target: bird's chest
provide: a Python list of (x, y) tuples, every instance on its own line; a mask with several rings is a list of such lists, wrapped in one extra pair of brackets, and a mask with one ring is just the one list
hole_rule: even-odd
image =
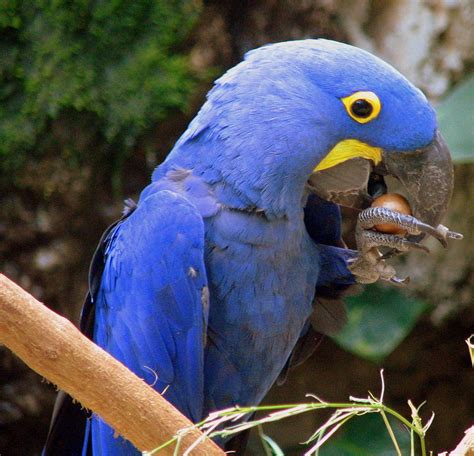
[(224, 212), (208, 221), (206, 228), (206, 267), (210, 292), (210, 309), (205, 360), (205, 412), (237, 404), (255, 404), (260, 402), (284, 366), (311, 312), (311, 305), (318, 274), (318, 261), (317, 252), (302, 226), (297, 223), (292, 224), (287, 221), (269, 221), (256, 214), (251, 215), (239, 212)]
[(303, 226), (296, 222), (280, 221), (269, 221), (260, 215), (229, 211), (217, 215), (207, 227), (206, 252), (206, 263), (211, 297), (209, 323), (209, 336), (224, 349), (231, 352), (236, 364), (245, 363), (258, 353), (275, 356), (279, 364), (283, 363), (296, 342), (311, 311), (311, 305), (318, 273), (317, 254)]

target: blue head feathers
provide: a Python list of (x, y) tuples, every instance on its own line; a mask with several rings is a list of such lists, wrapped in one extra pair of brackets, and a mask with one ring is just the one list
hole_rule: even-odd
[[(217, 80), (204, 105), (176, 145), (165, 164), (155, 171), (154, 179), (160, 178), (171, 166), (190, 169), (214, 187), (219, 200), (226, 205), (243, 208), (254, 207), (264, 210), (270, 215), (281, 216), (295, 207), (300, 207), (305, 183), (314, 168), (330, 151), (335, 144), (346, 139), (355, 139), (373, 147), (389, 150), (405, 150), (424, 146), (433, 140), (436, 127), (435, 114), (423, 94), (392, 67), (367, 52), (345, 44), (324, 40), (302, 40), (268, 45), (247, 53), (244, 60)], [(374, 93), (380, 104), (380, 113), (368, 123), (360, 123), (350, 116), (342, 100), (358, 92)]]

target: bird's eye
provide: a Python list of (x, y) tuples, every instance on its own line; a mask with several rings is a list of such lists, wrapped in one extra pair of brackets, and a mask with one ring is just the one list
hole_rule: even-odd
[(350, 117), (359, 123), (366, 123), (374, 119), (379, 115), (381, 108), (381, 103), (377, 95), (374, 92), (360, 91), (341, 99)]
[(354, 116), (361, 118), (368, 118), (373, 111), (373, 107), (372, 106), (367, 100), (363, 99), (357, 99), (352, 103), (351, 107), (351, 111)]

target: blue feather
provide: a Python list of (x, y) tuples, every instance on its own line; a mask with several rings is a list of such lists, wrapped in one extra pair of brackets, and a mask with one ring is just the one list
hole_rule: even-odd
[[(133, 213), (114, 229), (107, 252), (101, 287), (96, 299), (94, 340), (138, 375), (151, 384), (179, 409), (195, 421), (201, 419), (203, 406), (203, 355), (208, 311), (203, 302), (207, 281), (204, 263), (204, 224), (194, 205), (181, 196), (168, 190), (160, 190), (144, 198)], [(129, 454), (131, 446), (112, 436), (114, 432), (96, 416), (92, 422), (93, 449), (103, 448), (98, 454)]]

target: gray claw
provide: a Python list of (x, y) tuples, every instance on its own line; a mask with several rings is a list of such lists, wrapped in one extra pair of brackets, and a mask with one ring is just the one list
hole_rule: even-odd
[(445, 248), (447, 247), (447, 243), (446, 236), (436, 228), (436, 229), (429, 225), (422, 222), (418, 222), (418, 226), (420, 227), (420, 231), (430, 235), (432, 236), (440, 242)]
[[(396, 235), (377, 232), (369, 230), (364, 230), (356, 229), (356, 240), (359, 252), (365, 252), (373, 248), (384, 247), (388, 247), (396, 250), (400, 252), (405, 252), (411, 249), (423, 250), (429, 253), (429, 249), (425, 246), (421, 244)], [(389, 256), (394, 256), (391, 252)]]
[(398, 285), (406, 286), (410, 281), (410, 276), (409, 278), (408, 276), (403, 279), (401, 279), (397, 277), (392, 277), (390, 280), (390, 282)]
[(451, 231), (446, 227), (443, 225), (439, 224), (435, 230), (437, 234), (437, 239), (441, 240), (441, 238), (444, 242), (445, 243), (442, 242), (445, 247), (447, 246), (447, 239), (461, 240), (463, 239), (463, 235), (459, 233), (452, 231)]
[(461, 240), (463, 239), (463, 235), (460, 233), (455, 232), (451, 231), (448, 231), (447, 233), (447, 237), (453, 239), (457, 240)]
[(402, 239), (402, 244), (408, 248), (409, 249), (414, 249), (423, 251), (427, 253), (430, 253), (430, 249), (424, 245), (420, 243), (411, 241), (404, 239)]
[(358, 283), (366, 284), (375, 282), (380, 279), (390, 281), (396, 274), (394, 268), (383, 261), (379, 261), (380, 254), (376, 248), (372, 248), (363, 254), (361, 253), (349, 266), (350, 271), (354, 274)]
[[(349, 261), (349, 268), (359, 283), (372, 283), (378, 280), (384, 280), (399, 285), (405, 285), (409, 283), (409, 277), (402, 279), (398, 278), (394, 268), (385, 262), (385, 260), (413, 249), (431, 252), (428, 248), (420, 243), (410, 240), (405, 237), (371, 230), (376, 224), (391, 223), (404, 229), (408, 235), (416, 235), (423, 233), (430, 235), (439, 240), (442, 245), (447, 246), (447, 239), (463, 239), (462, 235), (452, 231), (440, 224), (435, 228), (411, 216), (402, 214), (382, 207), (367, 208), (359, 214), (356, 230), (356, 239), (359, 256)], [(383, 255), (378, 251), (379, 247), (386, 247), (390, 249)]]
[(378, 224), (383, 224), (387, 223), (396, 225), (405, 230), (410, 234), (418, 235), (422, 232), (426, 232), (435, 236), (439, 236), (434, 228), (424, 223), (419, 221), (414, 216), (402, 214), (396, 211), (382, 207), (372, 207), (362, 211), (359, 215), (360, 228), (369, 229)]
[(361, 229), (368, 229), (378, 224), (387, 223), (394, 224), (406, 230), (408, 234), (415, 235), (422, 233), (430, 235), (437, 239), (444, 247), (447, 247), (447, 238), (458, 240), (463, 238), (462, 234), (451, 231), (443, 225), (439, 225), (435, 228), (425, 223), (410, 215), (406, 215), (383, 207), (373, 207), (362, 211), (359, 215), (359, 221)]
[(380, 256), (379, 260), (384, 260), (389, 259), (402, 254), (403, 252), (400, 251), (394, 248), (392, 248)]

